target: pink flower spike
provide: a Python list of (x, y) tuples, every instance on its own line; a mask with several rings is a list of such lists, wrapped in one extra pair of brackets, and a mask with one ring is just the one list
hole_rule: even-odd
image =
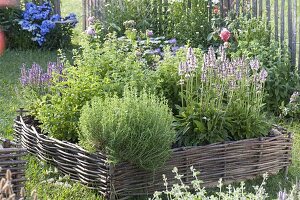
[(231, 34), (228, 29), (224, 28), (223, 28), (219, 36), (220, 36), (221, 40), (225, 42), (227, 42), (229, 39), (231, 35)]

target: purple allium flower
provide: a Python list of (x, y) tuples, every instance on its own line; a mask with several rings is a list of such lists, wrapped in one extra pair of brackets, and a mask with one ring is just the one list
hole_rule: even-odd
[(252, 59), (250, 62), (250, 66), (252, 70), (257, 71), (258, 71), (259, 67), (260, 69), (260, 64), (258, 60), (259, 59)]
[(146, 30), (146, 36), (150, 38), (151, 37), (154, 35), (153, 31), (151, 30)]
[(290, 99), (290, 103), (296, 102), (299, 96), (299, 92), (295, 92), (291, 95)]
[(94, 28), (90, 27), (89, 26), (85, 32), (87, 32), (85, 33), (91, 36), (94, 36), (95, 35), (95, 31)]

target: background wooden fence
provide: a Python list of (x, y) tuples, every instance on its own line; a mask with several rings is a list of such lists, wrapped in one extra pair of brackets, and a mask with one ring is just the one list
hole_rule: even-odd
[[(60, 0), (50, 0), (54, 7), (54, 11), (56, 15), (57, 14), (61, 15), (61, 11), (60, 2), (61, 4)], [(33, 2), (37, 4), (41, 4), (45, 1), (43, 0), (17, 0), (19, 6), (22, 7), (26, 4), (25, 3), (29, 2)]]
[[(221, 9), (220, 10), (222, 16), (225, 16), (228, 10), (233, 10), (238, 15), (244, 15), (246, 12), (251, 14), (251, 17), (262, 17), (266, 18), (268, 22), (271, 25), (272, 37), (276, 40), (282, 44), (287, 44), (289, 48), (291, 55), (291, 62), (293, 66), (298, 66), (300, 72), (300, 44), (300, 4), (299, 0), (220, 0)], [(87, 21), (88, 17), (93, 16), (97, 18), (104, 19), (105, 14), (104, 11), (104, 6), (112, 1), (119, 2), (121, 5), (123, 0), (82, 0), (83, 14), (83, 29), (87, 29)], [(156, 9), (161, 10), (168, 10), (168, 0), (156, 0), (160, 6)], [(193, 2), (197, 2), (202, 0), (184, 0), (187, 7), (192, 5)], [(209, 0), (209, 4), (212, 5), (212, 1)], [(167, 14), (165, 12), (156, 12), (159, 13)]]

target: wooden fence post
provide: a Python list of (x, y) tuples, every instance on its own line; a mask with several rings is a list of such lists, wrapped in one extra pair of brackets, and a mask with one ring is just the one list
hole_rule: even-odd
[(53, 0), (54, 9), (54, 13), (57, 14), (61, 15), (60, 0)]
[(275, 40), (278, 41), (278, 22), (279, 14), (278, 10), (279, 12), (278, 7), (278, 0), (275, 0), (274, 3), (274, 10), (275, 26), (274, 24), (275, 28)]
[(280, 38), (281, 44), (283, 47), (284, 43), (285, 27), (285, 16), (284, 18), (285, 14), (285, 0), (281, 0), (281, 29)]
[(296, 67), (296, 54), (297, 48), (296, 50), (297, 34), (297, 0), (294, 0), (293, 2), (293, 6), (291, 14), (292, 16), (292, 22), (291, 39), (291, 62), (292, 66)]
[(86, 7), (86, 0), (82, 0), (82, 6), (83, 10), (82, 8), (83, 13), (82, 18), (82, 29), (83, 31), (86, 30), (87, 26), (86, 23), (87, 19), (86, 21), (87, 16), (86, 13), (87, 12)]

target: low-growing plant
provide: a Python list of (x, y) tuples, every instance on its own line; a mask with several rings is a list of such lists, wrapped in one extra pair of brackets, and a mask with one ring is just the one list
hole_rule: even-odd
[(229, 60), (223, 47), (219, 48), (219, 56), (216, 58), (216, 52), (210, 47), (208, 53), (204, 55), (203, 66), (199, 69), (193, 50), (190, 48), (187, 54), (187, 60), (179, 65), (180, 84), (181, 84), (182, 105), (179, 109), (179, 114), (176, 125), (178, 132), (178, 145), (194, 145), (211, 143), (229, 140), (235, 140), (258, 137), (267, 134), (270, 126), (263, 110), (264, 86), (267, 76), (267, 72), (259, 63), (257, 59), (250, 60), (250, 63), (244, 58)]
[(91, 102), (84, 106), (81, 113), (80, 122), (80, 142), (86, 149), (95, 150), (108, 151), (114, 161), (126, 161), (148, 170), (155, 170), (163, 164), (169, 156), (171, 147), (175, 139), (175, 132), (172, 128), (173, 116), (165, 100), (149, 93), (144, 90), (138, 93), (135, 89), (125, 89), (122, 99), (116, 96), (102, 98), (98, 97), (94, 98)]
[[(226, 191), (224, 191), (224, 186), (221, 178), (218, 185), (219, 191), (214, 194), (210, 195), (207, 192), (205, 188), (200, 185), (204, 182), (198, 179), (199, 172), (198, 172), (192, 167), (190, 167), (194, 180), (189, 183), (184, 183), (183, 180), (184, 176), (179, 173), (176, 167), (172, 170), (178, 182), (171, 185), (170, 186), (165, 175), (163, 175), (163, 178), (165, 189), (164, 191), (156, 191), (153, 196), (152, 200), (160, 200), (165, 199), (162, 197), (167, 197), (168, 200), (188, 200), (192, 199), (211, 200), (234, 200), (243, 199), (260, 200), (264, 200), (269, 198), (268, 194), (265, 189), (266, 183), (268, 177), (267, 173), (263, 175), (263, 179), (261, 184), (257, 186), (252, 186), (255, 192), (247, 192), (244, 182), (241, 182), (239, 187), (234, 188), (231, 184), (226, 187)], [(298, 200), (300, 197), (300, 190), (299, 183), (295, 183), (289, 193), (284, 190), (278, 192), (278, 200)]]
[(282, 106), (280, 107), (281, 109), (281, 113), (284, 117), (288, 117), (293, 119), (295, 120), (299, 120), (300, 118), (300, 94), (297, 90), (297, 92), (294, 92), (290, 98), (289, 103), (286, 105), (285, 106), (283, 102)]

